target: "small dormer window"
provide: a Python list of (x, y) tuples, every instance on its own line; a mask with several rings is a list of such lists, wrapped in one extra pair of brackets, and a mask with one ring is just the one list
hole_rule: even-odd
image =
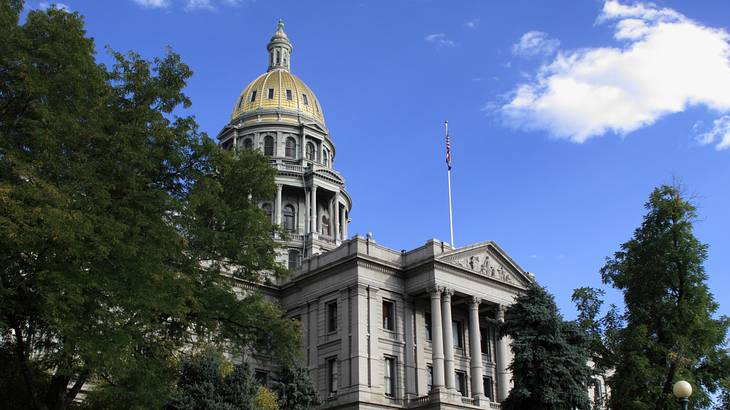
[(287, 89), (286, 92), (286, 99), (290, 101), (292, 100), (292, 91), (289, 89)]
[(273, 88), (269, 88), (268, 91), (268, 99), (270, 99), (270, 100), (274, 98), (274, 90)]
[(256, 96), (257, 92), (258, 91), (254, 90), (251, 95), (250, 102), (254, 102), (256, 100)]
[(308, 98), (306, 94), (302, 94), (303, 100), (304, 105), (308, 105)]

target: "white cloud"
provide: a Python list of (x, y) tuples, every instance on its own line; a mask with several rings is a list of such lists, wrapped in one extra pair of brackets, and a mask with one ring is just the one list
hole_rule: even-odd
[(531, 31), (522, 35), (520, 41), (512, 46), (512, 54), (523, 57), (548, 56), (553, 54), (557, 50), (560, 45), (560, 41), (549, 37), (546, 33), (538, 31)]
[(445, 33), (435, 33), (425, 36), (424, 39), (425, 41), (431, 43), (444, 47), (453, 47), (456, 45), (454, 41), (450, 40)]
[(479, 18), (474, 18), (464, 23), (464, 26), (470, 29), (474, 29), (479, 26), (480, 20)]
[(170, 6), (171, 4), (170, 0), (132, 0), (136, 3), (141, 6), (148, 8), (166, 8)]
[(713, 144), (718, 143), (715, 147), (717, 150), (721, 150), (730, 148), (730, 115), (724, 115), (713, 121), (713, 125), (711, 130), (705, 132), (699, 133), (697, 137), (699, 142), (703, 145)]
[(47, 2), (40, 2), (38, 8), (42, 10), (46, 10), (50, 8), (55, 8), (59, 10), (62, 10), (66, 12), (71, 12), (71, 10), (69, 6), (63, 3)]
[[(674, 10), (638, 3), (628, 6), (613, 0), (607, 0), (597, 23), (614, 23), (614, 38), (620, 43), (616, 46), (583, 49), (558, 54), (552, 62), (542, 66), (530, 80), (517, 86), (498, 110), (509, 125), (518, 128), (547, 130), (554, 136), (580, 143), (609, 132), (624, 135), (653, 123), (665, 115), (684, 111), (688, 106), (703, 106), (721, 113), (730, 112), (730, 35), (722, 29), (711, 28), (689, 19)], [(705, 138), (710, 143), (720, 138), (718, 149), (730, 144), (725, 133), (721, 136), (724, 122), (719, 120)]]
[(215, 8), (211, 2), (211, 0), (186, 0), (185, 8), (184, 6), (185, 11), (208, 10), (214, 10)]

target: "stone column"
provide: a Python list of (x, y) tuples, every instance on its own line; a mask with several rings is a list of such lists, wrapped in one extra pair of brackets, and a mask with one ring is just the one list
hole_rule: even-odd
[(282, 223), (282, 184), (277, 184), (277, 189), (275, 209), (275, 224), (280, 226)]
[(441, 290), (435, 287), (430, 289), (431, 305), (431, 325), (432, 347), (432, 387), (433, 391), (439, 391), (444, 389), (444, 354), (441, 309)]
[(317, 186), (313, 184), (311, 190), (311, 195), (310, 206), (311, 210), (310, 215), (310, 221), (311, 225), (310, 230), (311, 233), (318, 233), (317, 226), (317, 203), (316, 198)]
[(349, 214), (349, 210), (345, 208), (343, 208), (342, 216), (343, 220), (342, 225), (343, 223), (343, 239), (349, 239), (349, 225), (348, 220)]
[(410, 296), (405, 296), (403, 300), (404, 308), (404, 332), (405, 344), (404, 359), (405, 369), (404, 373), (405, 377), (405, 389), (406, 397), (417, 397), (416, 374), (417, 364), (415, 356), (415, 334), (416, 330), (415, 325), (415, 316), (414, 302)]
[[(508, 341), (506, 337), (497, 340), (496, 353), (497, 365), (496, 369), (497, 383), (497, 401), (501, 402), (505, 400), (509, 394), (509, 390), (510, 376), (508, 368), (509, 365), (508, 360)], [(500, 323), (504, 322), (504, 312), (506, 308), (504, 305), (500, 305), (497, 314), (497, 318)]]
[(450, 391), (455, 391), (454, 357), (454, 345), (452, 324), (451, 303), (451, 297), (453, 294), (453, 290), (444, 288), (442, 295), (442, 323), (443, 335), (444, 357), (444, 366), (445, 386)]
[(334, 231), (333, 237), (336, 241), (340, 239), (339, 230), (340, 225), (339, 198), (339, 192), (335, 193), (334, 208), (334, 215), (332, 219)]
[(472, 297), (469, 304), (469, 335), (471, 363), (471, 388), (472, 394), (475, 399), (480, 401), (485, 399), (483, 388), (483, 373), (482, 362), (481, 339), (479, 321), (479, 306), (481, 299), (477, 297)]

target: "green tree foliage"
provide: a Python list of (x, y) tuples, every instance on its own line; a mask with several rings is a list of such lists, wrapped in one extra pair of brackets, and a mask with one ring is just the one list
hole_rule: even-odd
[(277, 393), (280, 410), (311, 410), (321, 403), (306, 369), (298, 365), (294, 364), (293, 365), (284, 367), (278, 381), (274, 383), (273, 390)]
[(0, 367), (0, 395), (13, 394), (19, 408), (66, 409), (87, 381), (96, 384), (95, 394), (111, 396), (128, 408), (160, 408), (176, 379), (179, 351), (201, 342), (218, 344), (231, 352), (253, 348), (289, 362), (298, 348), (297, 327), (257, 294), (236, 295), (231, 285), (237, 281), (265, 281), (261, 272), (281, 273), (274, 261), (272, 226), (256, 203), (274, 196), (273, 171), (264, 157), (250, 150), (236, 154), (220, 150), (210, 138), (199, 132), (193, 117), (175, 116), (192, 103), (182, 92), (191, 71), (174, 52), (148, 62), (135, 54), (112, 53), (116, 62), (110, 69), (95, 62), (93, 41), (86, 37), (81, 16), (55, 9), (29, 12), (23, 24), (19, 24), (20, 1), (0, 0), (0, 241), (0, 354), (7, 359)]
[(687, 379), (695, 389), (690, 403), (693, 408), (707, 408), (711, 406), (710, 393), (715, 393), (730, 376), (730, 361), (725, 347), (729, 321), (726, 317), (713, 318), (718, 307), (706, 284), (707, 277), (703, 265), (707, 255), (707, 246), (696, 239), (693, 233), (693, 222), (696, 217), (695, 207), (683, 197), (676, 186), (661, 186), (653, 191), (645, 206), (647, 212), (640, 227), (636, 229), (632, 239), (621, 245), (621, 250), (608, 259), (601, 273), (604, 282), (622, 291), (626, 310), (619, 329), (605, 339), (610, 362), (616, 371), (610, 382), (612, 393), (611, 407), (615, 409), (678, 409), (671, 393), (673, 383), (679, 379)]
[(587, 393), (590, 379), (590, 370), (587, 365), (588, 355), (588, 341), (584, 333), (574, 322), (565, 322), (559, 312), (552, 296), (541, 286), (534, 284), (509, 307), (505, 313), (505, 320), (500, 329), (501, 336), (511, 336), (514, 358), (510, 366), (513, 373), (514, 386), (503, 405), (504, 409), (539, 410), (556, 410), (589, 409), (590, 405)]
[(260, 386), (257, 394), (255, 398), (254, 403), (255, 409), (260, 410), (279, 410), (278, 399), (275, 393), (266, 387)]

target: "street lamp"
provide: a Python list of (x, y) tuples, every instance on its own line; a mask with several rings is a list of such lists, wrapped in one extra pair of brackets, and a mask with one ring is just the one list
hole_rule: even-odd
[(688, 402), (688, 398), (692, 392), (692, 387), (687, 381), (681, 380), (674, 384), (673, 389), (673, 393), (680, 403), (682, 410), (687, 410)]

